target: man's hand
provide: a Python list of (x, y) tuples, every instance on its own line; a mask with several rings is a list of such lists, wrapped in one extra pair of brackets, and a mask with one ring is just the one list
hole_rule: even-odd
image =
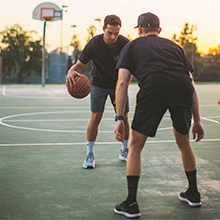
[(200, 122), (196, 122), (193, 124), (192, 131), (193, 135), (193, 139), (197, 139), (194, 141), (197, 142), (201, 140), (204, 136), (204, 129), (201, 123)]
[(115, 139), (121, 142), (125, 141), (124, 140), (124, 136), (125, 136), (124, 132), (125, 128), (124, 121), (122, 120), (118, 120), (116, 123), (115, 129), (114, 131), (115, 135)]
[(66, 86), (70, 86), (73, 87), (76, 83), (74, 78), (76, 75), (81, 76), (80, 74), (85, 66), (85, 64), (84, 64), (78, 60), (77, 59), (77, 63), (72, 66), (71, 67), (69, 70), (67, 74), (66, 81)]
[(66, 81), (66, 86), (68, 86), (73, 87), (76, 83), (74, 78), (76, 75), (80, 76), (80, 73), (75, 70), (74, 71), (74, 66), (72, 66), (69, 70), (67, 74)]

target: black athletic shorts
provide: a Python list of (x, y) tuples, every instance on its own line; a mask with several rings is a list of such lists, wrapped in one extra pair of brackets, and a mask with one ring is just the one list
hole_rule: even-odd
[(169, 110), (174, 129), (182, 135), (188, 135), (191, 124), (192, 114), (192, 108), (185, 107), (181, 106), (172, 106), (170, 107), (164, 107), (158, 108), (144, 109), (140, 107), (136, 107), (136, 108), (132, 124), (132, 129), (146, 136), (153, 137), (156, 135), (157, 129), (163, 117), (167, 110)]
[[(100, 87), (94, 86), (93, 85), (90, 93), (91, 107), (91, 111), (94, 112), (104, 112), (105, 105), (107, 97), (110, 96), (111, 102), (115, 110), (115, 89), (105, 89)], [(125, 108), (125, 113), (128, 113), (129, 111), (129, 100), (127, 96), (127, 100)]]

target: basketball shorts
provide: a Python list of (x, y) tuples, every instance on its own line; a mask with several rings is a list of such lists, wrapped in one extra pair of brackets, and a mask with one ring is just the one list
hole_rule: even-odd
[[(112, 104), (115, 110), (115, 89), (107, 89), (95, 86), (92, 86), (91, 92), (90, 93), (91, 107), (91, 111), (94, 112), (104, 112), (105, 104), (108, 96), (110, 97), (111, 101)], [(127, 98), (126, 106), (125, 109), (125, 113), (128, 113), (129, 111), (129, 99)]]
[(176, 131), (183, 135), (188, 135), (191, 124), (192, 114), (192, 108), (189, 108), (181, 106), (172, 106), (170, 107), (165, 107), (157, 108), (145, 109), (138, 107), (136, 107), (136, 108), (134, 116), (132, 123), (132, 129), (146, 136), (150, 137), (154, 137), (156, 134), (159, 125), (163, 117), (167, 110), (169, 110), (173, 126)]

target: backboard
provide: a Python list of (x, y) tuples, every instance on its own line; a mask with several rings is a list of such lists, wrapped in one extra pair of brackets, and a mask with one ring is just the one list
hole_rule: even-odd
[(56, 4), (49, 2), (39, 4), (34, 10), (33, 13), (33, 19), (35, 19), (45, 21), (51, 21), (62, 20), (62, 11)]

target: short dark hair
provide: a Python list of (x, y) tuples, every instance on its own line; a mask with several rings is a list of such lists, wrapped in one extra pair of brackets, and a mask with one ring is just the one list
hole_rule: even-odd
[(121, 28), (121, 21), (119, 17), (115, 15), (107, 15), (104, 20), (104, 27), (106, 30), (107, 26), (108, 25), (118, 26), (118, 24)]
[(153, 31), (154, 33), (154, 31), (159, 33), (160, 29), (157, 27), (142, 27), (145, 33), (152, 32)]

